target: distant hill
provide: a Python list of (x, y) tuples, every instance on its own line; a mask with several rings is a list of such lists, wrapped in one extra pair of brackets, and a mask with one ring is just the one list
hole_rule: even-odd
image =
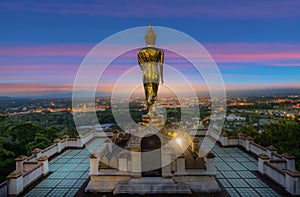
[[(23, 95), (5, 96), (0, 96), (0, 101), (6, 101), (18, 99), (33, 99), (31, 98), (38, 99), (43, 99), (60, 98), (71, 98), (72, 96), (72, 92), (55, 92), (53, 93), (49, 93), (34, 95)], [(112, 94), (105, 92), (96, 92), (96, 97), (106, 96), (110, 96)], [(78, 93), (83, 97), (88, 94), (86, 93), (88, 92), (83, 91)]]
[(14, 98), (6, 96), (0, 96), (0, 101), (5, 101), (14, 99)]
[(280, 88), (281, 89), (265, 89), (247, 90), (243, 90), (231, 91), (227, 91), (227, 94), (229, 95), (233, 95), (250, 96), (254, 96), (271, 95), (285, 95), (300, 94), (300, 88), (288, 88), (284, 89)]
[[(283, 89), (285, 88), (281, 88), (279, 89), (262, 89), (242, 90), (232, 90), (226, 91), (227, 96), (228, 95), (243, 96), (257, 96), (266, 95), (264, 96), (271, 95), (285, 95), (300, 94), (300, 88), (289, 88)], [(62, 98), (71, 98), (72, 96), (72, 92), (55, 92), (53, 93), (48, 93), (36, 95), (20, 95), (4, 96), (0, 96), (0, 101), (6, 101), (20, 99), (32, 99), (32, 98), (37, 99), (41, 99)], [(96, 92), (96, 97), (107, 96), (111, 96), (111, 92), (98, 92), (100, 91)], [(206, 92), (197, 92), (197, 95), (201, 97), (204, 96), (209, 96), (209, 91), (204, 91)], [(80, 91), (78, 95), (81, 97), (85, 97), (86, 96), (88, 92), (84, 91)]]

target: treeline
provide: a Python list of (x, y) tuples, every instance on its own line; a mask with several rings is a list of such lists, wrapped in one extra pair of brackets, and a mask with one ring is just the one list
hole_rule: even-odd
[(31, 155), (32, 150), (36, 148), (43, 149), (53, 144), (53, 140), (57, 138), (62, 138), (62, 136), (67, 135), (71, 137), (75, 137), (78, 135), (73, 122), (72, 116), (68, 112), (64, 113), (35, 114), (31, 114), (20, 116), (14, 116), (2, 118), (0, 121), (0, 172), (1, 170), (0, 178), (0, 182), (6, 179), (6, 176), (10, 173), (15, 169), (15, 158), (20, 155)]
[(271, 145), (275, 146), (280, 154), (285, 153), (293, 154), (296, 158), (296, 169), (300, 171), (300, 121), (279, 121), (281, 122), (271, 124), (269, 125), (265, 125), (265, 128), (263, 132), (259, 133), (255, 127), (251, 126), (247, 126), (237, 127), (230, 131), (226, 131), (227, 135), (234, 136), (241, 132), (246, 135), (254, 138), (254, 142), (263, 146), (267, 146)]

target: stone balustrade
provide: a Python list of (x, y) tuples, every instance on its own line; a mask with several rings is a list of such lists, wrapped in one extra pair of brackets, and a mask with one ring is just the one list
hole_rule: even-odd
[(64, 136), (63, 139), (55, 139), (54, 144), (42, 150), (37, 148), (32, 151), (32, 155), (28, 157), (23, 155), (19, 156), (15, 159), (16, 166), (16, 170), (9, 174), (7, 178), (8, 183), (6, 187), (7, 187), (9, 195), (19, 195), (30, 185), (40, 177), (45, 176), (49, 173), (49, 168), (48, 159), (56, 154), (60, 153), (64, 150), (68, 148), (82, 148), (86, 142), (87, 143), (94, 138), (92, 137), (99, 135), (98, 132), (104, 132), (100, 131), (93, 130), (84, 136), (80, 136), (76, 138), (69, 138), (69, 136)]
[(286, 189), (286, 191), (293, 195), (300, 195), (300, 172), (295, 170), (295, 157), (286, 153), (281, 155), (277, 153), (277, 148), (273, 146), (264, 147), (260, 145), (255, 143), (252, 137), (247, 137), (241, 133), (236, 137), (228, 136), (227, 134), (223, 134), (218, 137), (218, 133), (213, 131), (209, 131), (209, 136), (218, 141), (223, 147), (234, 146), (239, 146), (243, 148), (248, 152), (252, 153), (258, 157), (258, 169), (259, 173), (265, 175)]

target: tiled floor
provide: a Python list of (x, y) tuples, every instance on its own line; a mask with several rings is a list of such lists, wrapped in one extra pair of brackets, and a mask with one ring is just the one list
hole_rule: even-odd
[(26, 194), (25, 196), (74, 196), (79, 189), (84, 183), (87, 180), (89, 171), (89, 158), (88, 160), (89, 152), (87, 149), (76, 149), (72, 150), (68, 150), (49, 161), (49, 170), (51, 173), (47, 178), (42, 181)]
[(254, 175), (251, 171), (257, 170), (257, 160), (253, 158), (238, 148), (225, 148), (214, 145), (213, 151), (216, 155), (216, 168), (218, 172), (217, 177), (219, 181), (230, 195), (231, 196), (271, 196), (269, 197), (280, 196), (275, 191), (262, 181)]
[[(257, 170), (257, 160), (253, 158), (238, 148), (225, 148), (215, 145), (213, 151), (217, 157), (215, 158), (217, 173), (217, 177), (219, 181), (231, 196), (279, 196), (276, 192), (251, 172), (252, 171)], [(86, 149), (76, 149), (72, 150), (68, 150), (49, 161), (49, 169), (51, 173), (47, 178), (42, 181), (24, 196), (74, 196), (79, 189), (84, 183), (87, 180), (89, 171), (89, 151)], [(102, 148), (103, 144), (103, 141), (96, 139), (88, 147), (97, 150)]]

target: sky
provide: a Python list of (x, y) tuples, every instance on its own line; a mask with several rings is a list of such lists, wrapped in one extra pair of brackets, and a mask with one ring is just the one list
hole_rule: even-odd
[[(7, 1), (1, 0), (0, 5), (0, 96), (34, 95), (57, 92), (71, 92), (78, 69), (88, 52), (100, 42), (111, 35), (127, 29), (142, 26), (147, 26), (151, 20), (153, 25), (172, 28), (185, 33), (195, 39), (205, 47), (217, 64), (227, 90), (261, 89), (274, 88), (300, 88), (300, 1), (296, 0), (239, 0), (203, 0), (181, 1), (177, 0), (167, 1), (154, 0), (150, 1), (130, 1), (126, 0), (108, 1), (80, 0), (58, 1), (37, 1), (31, 0), (21, 1), (11, 0)], [(114, 70), (112, 65), (112, 72), (106, 72), (100, 86), (105, 87), (101, 91), (110, 91), (115, 81), (109, 79), (121, 76), (124, 69)], [(115, 61), (119, 65), (123, 63), (129, 68), (136, 65), (135, 54), (122, 57)], [(183, 73), (189, 78), (194, 74), (193, 70), (186, 69)], [(192, 82), (201, 87), (202, 80)], [(178, 85), (176, 81), (169, 81), (170, 84)], [(165, 53), (168, 61), (168, 54), (171, 58), (171, 53)], [(172, 66), (170, 57), (168, 62)], [(175, 69), (177, 63), (173, 61)]]

